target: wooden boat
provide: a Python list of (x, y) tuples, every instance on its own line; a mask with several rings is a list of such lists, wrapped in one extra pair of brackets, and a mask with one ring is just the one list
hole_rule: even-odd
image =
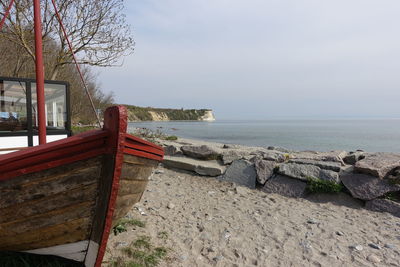
[(153, 169), (163, 157), (163, 149), (157, 145), (127, 134), (127, 110), (120, 105), (106, 109), (103, 129), (86, 132), (72, 137), (0, 156), (0, 251), (21, 251), (38, 254), (54, 255), (80, 262), (86, 266), (100, 266), (104, 255), (110, 230), (117, 220), (125, 215), (135, 202), (140, 200)]

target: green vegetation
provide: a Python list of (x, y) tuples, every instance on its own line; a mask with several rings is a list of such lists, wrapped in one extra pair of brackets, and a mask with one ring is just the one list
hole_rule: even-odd
[(165, 231), (161, 231), (160, 233), (159, 231), (157, 237), (161, 239), (168, 239), (168, 233)]
[(124, 253), (128, 258), (118, 257), (112, 260), (109, 266), (116, 267), (153, 267), (158, 265), (163, 258), (165, 258), (168, 252), (168, 249), (164, 247), (154, 247), (151, 243), (150, 237), (146, 236), (141, 236), (131, 243), (129, 247), (122, 248), (123, 255)]
[(307, 191), (311, 193), (338, 193), (342, 191), (343, 190), (343, 186), (342, 184), (331, 181), (318, 179), (318, 178), (311, 177), (307, 177)]
[(166, 140), (174, 141), (178, 139), (178, 137), (174, 135), (170, 136), (165, 137), (165, 141)]
[(127, 227), (128, 225), (132, 226), (145, 227), (145, 222), (139, 221), (141, 220), (133, 219), (123, 218), (122, 220), (121, 218), (113, 228), (114, 235), (116, 235), (120, 233), (125, 232), (127, 231)]
[(392, 201), (400, 202), (400, 193), (398, 192), (388, 192), (390, 193), (386, 193), (384, 196), (384, 198)]
[(197, 120), (206, 114), (207, 109), (177, 109), (154, 108), (150, 107), (141, 107), (130, 105), (125, 105), (128, 110), (129, 121), (137, 121), (135, 120), (143, 121), (150, 121), (154, 119), (149, 112), (155, 112), (159, 114), (164, 114), (171, 120)]

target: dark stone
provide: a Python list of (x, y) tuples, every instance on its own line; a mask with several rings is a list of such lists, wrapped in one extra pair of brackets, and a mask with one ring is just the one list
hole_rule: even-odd
[(343, 161), (347, 164), (353, 165), (360, 160), (361, 160), (365, 158), (365, 153), (360, 151), (355, 151), (357, 152), (351, 152), (346, 156), (343, 159)]
[(220, 154), (209, 147), (205, 145), (200, 145), (202, 146), (182, 146), (181, 149), (184, 155), (193, 158), (205, 160), (210, 160), (217, 159), (219, 155)]
[(291, 197), (295, 197), (297, 198), (305, 196), (306, 192), (306, 188), (307, 184), (297, 179), (294, 179), (286, 176), (278, 175), (273, 177), (267, 181), (262, 189), (262, 191), (269, 193), (276, 193), (284, 196)]
[(389, 192), (400, 191), (400, 185), (394, 185), (390, 184), (385, 180), (380, 179), (369, 175), (361, 174), (347, 174), (340, 177), (341, 180), (345, 186), (350, 192), (353, 197), (364, 200), (371, 200), (379, 197)]
[(253, 164), (245, 160), (235, 160), (227, 169), (225, 173), (222, 177), (221, 179), (224, 181), (234, 182), (234, 183), (245, 186), (251, 188), (255, 188), (256, 182), (256, 178), (257, 176), (255, 168)]
[(266, 148), (269, 150), (273, 150), (285, 153), (289, 153), (292, 152), (292, 151), (285, 148), (274, 146), (270, 146)]
[(165, 155), (169, 156), (173, 156), (177, 154), (181, 153), (181, 152), (177, 147), (172, 145), (169, 145), (164, 147), (164, 151)]
[(320, 161), (316, 160), (308, 159), (292, 159), (288, 162), (291, 163), (304, 164), (313, 165), (314, 165), (321, 168), (322, 169), (331, 170), (337, 172), (339, 172), (341, 169), (341, 163), (337, 162)]
[(291, 163), (280, 164), (279, 168), (278, 173), (294, 178), (296, 178), (305, 181), (309, 178), (317, 178), (323, 180), (327, 180), (337, 182), (339, 182), (339, 176), (337, 172), (322, 169), (317, 166), (301, 164)]
[(276, 165), (277, 164), (273, 161), (264, 160), (256, 159), (255, 162), (254, 162), (257, 175), (257, 182), (262, 185), (264, 185), (267, 180), (270, 179), (274, 172), (274, 169)]
[(381, 152), (376, 153), (366, 153), (365, 158), (355, 163), (355, 171), (362, 173), (369, 174), (376, 177), (383, 178), (394, 169), (400, 167), (400, 154), (389, 153)]
[(400, 203), (386, 199), (373, 199), (375, 200), (368, 201), (366, 204), (365, 208), (374, 211), (383, 212), (387, 212), (397, 217), (400, 217)]

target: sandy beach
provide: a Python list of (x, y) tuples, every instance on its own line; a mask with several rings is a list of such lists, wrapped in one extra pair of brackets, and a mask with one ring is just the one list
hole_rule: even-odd
[(121, 251), (140, 236), (150, 236), (152, 245), (166, 247), (169, 252), (158, 266), (400, 266), (400, 219), (389, 214), (370, 211), (362, 208), (363, 203), (343, 193), (339, 195), (315, 194), (304, 199), (288, 198), (283, 196), (250, 189), (214, 179), (185, 172), (166, 169), (160, 166), (153, 174), (141, 201), (132, 208), (128, 216), (146, 223), (146, 227), (129, 226), (126, 232), (110, 236), (105, 261), (106, 266), (114, 257), (124, 255)]

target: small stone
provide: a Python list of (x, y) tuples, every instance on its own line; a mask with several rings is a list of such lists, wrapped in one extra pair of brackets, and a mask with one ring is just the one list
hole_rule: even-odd
[(380, 250), (381, 248), (379, 245), (372, 243), (367, 244), (372, 248)]
[(208, 194), (211, 195), (217, 193), (214, 191), (208, 191)]
[(319, 222), (313, 218), (311, 218), (307, 220), (307, 223), (312, 224), (316, 224)]
[(349, 247), (357, 251), (362, 251), (363, 250), (363, 246), (361, 245), (354, 245)]
[(129, 244), (126, 242), (121, 241), (123, 242), (117, 242), (115, 243), (115, 247), (118, 247), (116, 248), (121, 247), (125, 247)]
[(385, 244), (384, 247), (387, 248), (391, 249), (395, 249), (395, 245), (391, 244)]
[(167, 206), (168, 209), (174, 209), (175, 207), (176, 206), (172, 203), (169, 203)]
[(377, 256), (374, 254), (372, 254), (368, 256), (367, 259), (369, 261), (375, 263), (377, 263), (381, 262), (381, 259)]
[(344, 234), (344, 233), (340, 231), (336, 231), (336, 235), (341, 236), (345, 235)]
[(156, 169), (155, 172), (155, 174), (163, 174), (164, 172), (164, 170), (158, 169)]
[(224, 257), (221, 255), (219, 255), (215, 257), (212, 259), (216, 262), (217, 262), (223, 259)]

